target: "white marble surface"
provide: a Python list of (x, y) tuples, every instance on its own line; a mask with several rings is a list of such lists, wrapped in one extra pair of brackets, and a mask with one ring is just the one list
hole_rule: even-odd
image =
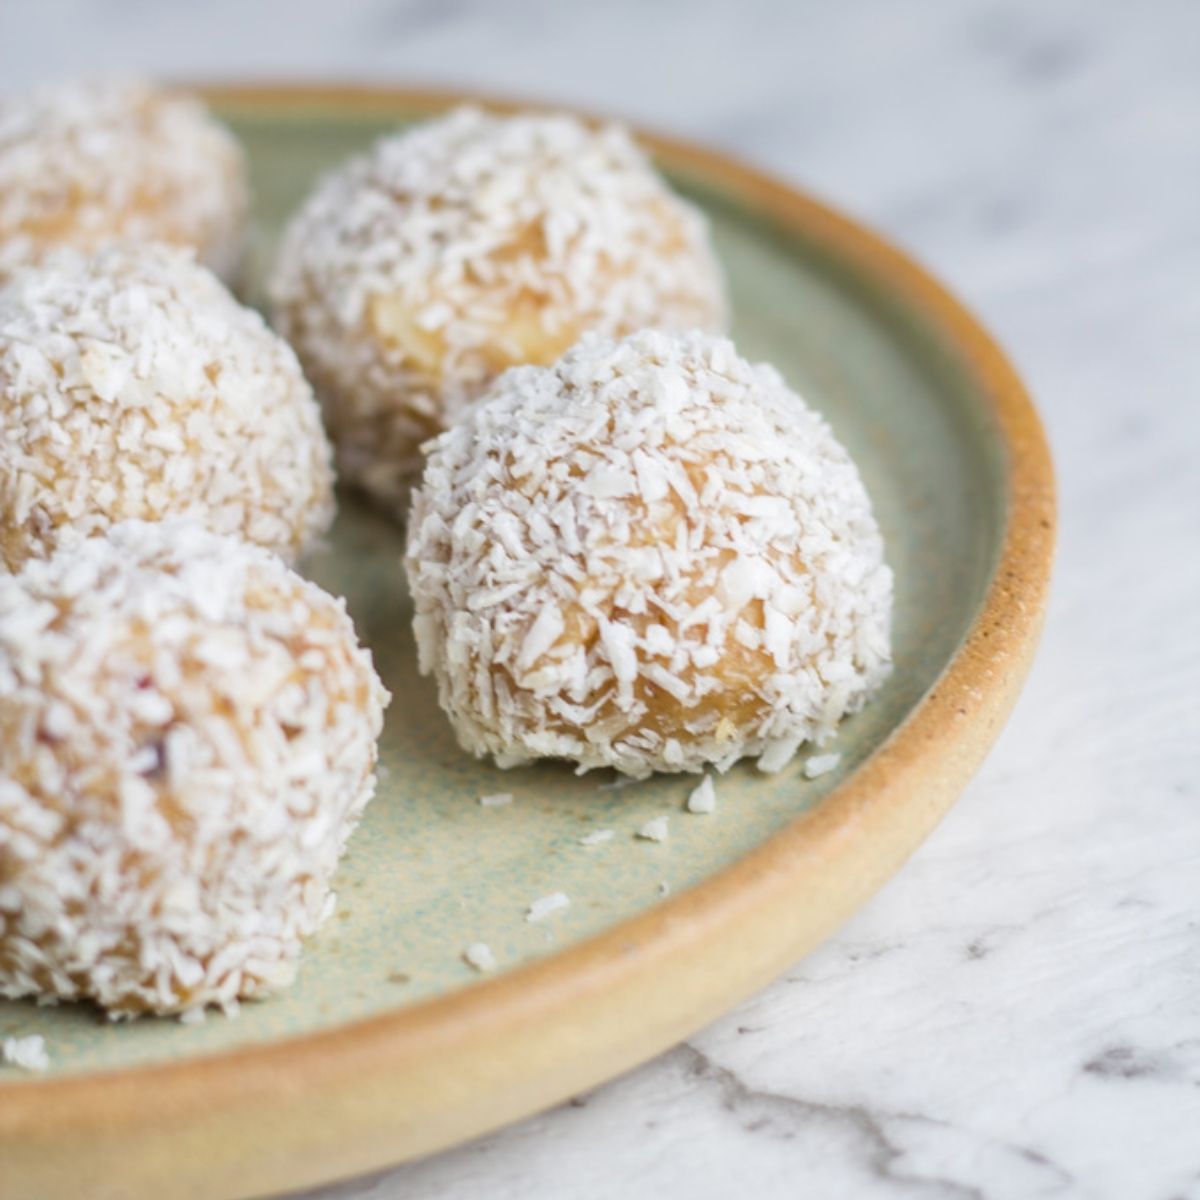
[(836, 5), (769, 0), (552, 3), (548, 0), (286, 0), (153, 3), (149, 0), (3, 0), (0, 4), (0, 78), (6, 88), (81, 69), (133, 67), (161, 74), (343, 78), (467, 83), (593, 105), (728, 147), (820, 192), (897, 238), (949, 281), (996, 330), (1028, 377), (1047, 421), (1061, 478), (1062, 544), (1043, 651), (1009, 729), (962, 801), (904, 871), (838, 935), (773, 986), (681, 1048), (576, 1102), (437, 1158), (321, 1193), (330, 1200), (602, 1197), (1061, 1197), (1178, 1200), (1200, 1197), (1200, 205), (1200, 3), (1073, 0), (846, 0)]

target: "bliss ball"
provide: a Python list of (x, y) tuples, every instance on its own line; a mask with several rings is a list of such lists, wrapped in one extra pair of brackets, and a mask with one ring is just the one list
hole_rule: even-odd
[(185, 521), (125, 523), (11, 576), (0, 576), (0, 997), (94, 1001), (115, 1016), (175, 1012), (257, 996), (290, 983), (301, 946), (334, 907), (329, 884), (347, 839), (373, 792), (376, 746), (387, 696), (341, 602), (305, 580), (268, 552)]
[(243, 243), (248, 203), (243, 152), (231, 134), (209, 115), (199, 100), (140, 82), (105, 81), (44, 87), (28, 94), (0, 99), (0, 277), (19, 264), (40, 260), (48, 252), (65, 244), (90, 251), (111, 240), (153, 240), (191, 248), (200, 260), (228, 281), (236, 275)]
[(10, 570), (122, 520), (193, 516), (218, 533), (236, 533), (293, 561), (327, 530), (334, 514), (332, 456), (316, 402), (291, 349), (254, 312), (241, 306), (210, 272), (193, 261), (188, 252), (149, 244), (112, 245), (89, 257), (67, 250), (16, 273), (0, 291), (0, 562)]
[(588, 329), (617, 337), (648, 326), (678, 331), (724, 327), (724, 288), (701, 214), (670, 191), (626, 131), (614, 125), (593, 127), (565, 114), (501, 116), (464, 109), (379, 142), (374, 149), (326, 178), (289, 225), (271, 287), (276, 323), (293, 344), (324, 406), (342, 475), (401, 513), (421, 468), (420, 444), (447, 426), (503, 370), (515, 364), (553, 362)]
[(548, 757), (644, 776), (653, 771), (697, 771), (756, 755), (763, 770), (781, 769), (804, 742), (821, 743), (879, 687), (889, 671), (892, 582), (879, 531), (857, 468), (826, 425), (769, 366), (749, 364), (724, 338), (644, 332), (622, 341), (586, 337), (552, 368), (517, 368), (502, 376), (457, 425), (434, 441), (410, 519), (406, 566), (415, 604), (414, 627), (422, 671), (436, 676), (440, 701), (465, 749), (509, 767)]

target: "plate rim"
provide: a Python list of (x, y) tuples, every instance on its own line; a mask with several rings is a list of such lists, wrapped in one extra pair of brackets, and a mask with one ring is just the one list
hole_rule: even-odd
[[(1053, 467), (1043, 426), (1022, 381), (990, 334), (956, 297), (893, 243), (787, 181), (720, 151), (627, 122), (640, 141), (669, 166), (715, 178), (758, 211), (818, 242), (885, 287), (953, 346), (989, 410), (1003, 449), (1007, 503), (999, 556), (968, 634), (935, 683), (883, 745), (815, 806), (717, 874), (625, 921), (545, 958), (451, 993), (329, 1029), (190, 1059), (0, 1085), (0, 1154), (6, 1166), (0, 1194), (70, 1195), (81, 1177), (166, 1197), (244, 1196), (315, 1185), (429, 1153), (523, 1117), (621, 1073), (681, 1040), (772, 979), (831, 932), (899, 867), (948, 809), (991, 746), (1026, 675), (1041, 630), (1053, 559), (1057, 518)], [(551, 108), (603, 120), (577, 107), (462, 89), (299, 82), (183, 84), (209, 103), (256, 112), (428, 110), (465, 102), (500, 111)]]

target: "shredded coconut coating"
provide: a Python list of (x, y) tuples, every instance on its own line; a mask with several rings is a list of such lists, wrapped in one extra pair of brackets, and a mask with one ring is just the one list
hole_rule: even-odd
[(109, 240), (159, 241), (192, 248), (200, 260), (228, 281), (235, 277), (241, 256), (248, 205), (244, 157), (236, 140), (193, 97), (159, 90), (146, 82), (109, 80), (51, 85), (25, 95), (0, 98), (0, 279), (18, 265), (40, 260), (48, 251), (67, 244), (90, 252)]
[(607, 766), (640, 778), (654, 771), (698, 771), (711, 762), (723, 771), (743, 756), (758, 756), (761, 769), (778, 770), (808, 741), (824, 742), (844, 715), (860, 708), (889, 672), (892, 581), (879, 531), (857, 470), (824, 421), (790, 391), (774, 368), (746, 363), (725, 338), (645, 332), (618, 342), (587, 336), (553, 368), (523, 367), (506, 373), (454, 428), (434, 440), (410, 518), (406, 566), (415, 604), (414, 626), (421, 670), (436, 676), (440, 699), (465, 749), (509, 767), (545, 757), (574, 760), (581, 770)]
[(243, 307), (186, 251), (147, 244), (112, 245), (90, 257), (68, 249), (15, 274), (0, 292), (0, 559), (10, 570), (121, 520), (191, 516), (218, 533), (236, 533), (293, 561), (328, 529), (334, 514), (332, 454), (315, 400), (292, 351), (253, 311)]
[(277, 325), (292, 342), (324, 405), (343, 475), (401, 512), (422, 465), (418, 446), (452, 422), (494, 377), (513, 364), (552, 362), (588, 329), (616, 337), (646, 327), (720, 330), (726, 321), (723, 286), (702, 215), (670, 191), (623, 127), (592, 127), (566, 115), (497, 116), (467, 108), (379, 142), (372, 151), (324, 179), (285, 234), (271, 290)]
[(228, 1006), (290, 983), (300, 946), (334, 907), (329, 883), (348, 836), (373, 792), (376, 745), (387, 696), (340, 600), (335, 600), (259, 547), (209, 533), (191, 521), (129, 522), (12, 576), (0, 576), (0, 996), (95, 1001), (115, 1016), (186, 1011), (207, 1004)]

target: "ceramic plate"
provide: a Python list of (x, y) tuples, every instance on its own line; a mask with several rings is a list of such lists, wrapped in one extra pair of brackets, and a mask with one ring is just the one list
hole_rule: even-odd
[[(502, 773), (459, 752), (428, 682), (417, 677), (396, 527), (345, 497), (330, 551), (309, 566), (316, 580), (343, 594), (394, 698), (383, 739), (379, 790), (339, 872), (339, 911), (310, 946), (292, 991), (196, 1027), (158, 1019), (111, 1026), (86, 1007), (0, 1004), (0, 1035), (43, 1033), (53, 1062), (45, 1077), (0, 1071), (0, 1195), (195, 1197), (245, 1196), (317, 1183), (436, 1149), (546, 1106), (663, 1050), (768, 981), (837, 925), (896, 869), (947, 808), (994, 738), (1025, 672), (1040, 624), (1051, 557), (1054, 513), (1051, 469), (1039, 422), (1014, 372), (971, 316), (897, 250), (807, 197), (714, 153), (647, 136), (663, 171), (708, 212), (733, 295), (736, 343), (748, 357), (769, 359), (831, 423), (860, 466), (877, 510), (896, 577), (895, 673), (879, 697), (841, 730), (837, 771), (807, 782), (802, 758), (773, 778), (741, 765), (719, 781), (715, 815), (687, 815), (688, 778), (663, 778), (618, 789), (605, 773), (578, 778), (562, 765)], [(444, 107), (457, 98), (425, 93), (298, 89), (224, 89), (211, 98), (247, 146), (257, 201), (254, 290), (282, 223), (318, 175), (386, 130)], [(474, 941), (490, 944), (500, 970), (483, 980), (461, 958)], [(562, 890), (571, 906), (538, 924), (524, 920), (531, 901)], [(670, 813), (670, 838), (660, 845), (633, 837), (648, 818)], [(511, 791), (511, 806), (481, 807), (479, 796)], [(587, 846), (580, 839), (599, 828), (615, 831), (609, 842)]]

